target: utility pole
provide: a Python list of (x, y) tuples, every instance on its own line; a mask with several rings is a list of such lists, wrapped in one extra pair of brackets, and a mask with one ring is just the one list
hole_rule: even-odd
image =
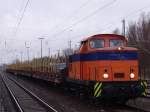
[(42, 56), (43, 48), (42, 50), (43, 45), (42, 47), (43, 42), (42, 44), (44, 38), (39, 38), (41, 41), (41, 58), (42, 60)]
[(25, 48), (27, 49), (27, 53), (28, 65), (29, 63), (30, 58), (29, 53), (29, 48), (31, 47), (27, 46), (27, 43), (25, 41)]
[[(72, 41), (70, 39), (69, 44), (69, 48), (71, 52), (72, 45)], [(69, 37), (71, 37), (72, 28), (71, 30), (70, 28), (69, 33)]]
[(16, 65), (16, 69), (18, 69), (18, 61), (17, 63), (18, 59), (17, 61), (18, 57), (18, 55), (16, 55), (16, 63), (15, 61)]
[(18, 55), (16, 55), (16, 65), (18, 60)]
[(50, 57), (50, 48), (48, 48), (48, 57)]
[(72, 44), (72, 41), (70, 39), (69, 43), (69, 47), (71, 51)]
[(58, 58), (60, 55), (60, 50), (57, 50), (58, 54)]
[(126, 31), (125, 30), (125, 19), (123, 19), (122, 22), (122, 34), (125, 38), (126, 35), (125, 34)]
[(59, 63), (60, 59), (60, 50), (57, 50), (57, 54), (58, 53), (56, 56), (57, 58), (56, 63)]
[(40, 37), (42, 38), (38, 38), (41, 40), (41, 72), (43, 70), (42, 65), (43, 67), (43, 58), (42, 60), (43, 56), (42, 58), (43, 53), (42, 55), (43, 51), (43, 47), (42, 49), (43, 45), (42, 46), (43, 42), (42, 44), (44, 38)]
[(22, 64), (22, 58), (23, 52), (20, 52), (20, 58)]
[(48, 52), (47, 65), (47, 72), (49, 72), (49, 66), (50, 54), (50, 48), (48, 48)]
[(72, 40), (68, 41), (69, 45), (69, 54), (70, 56), (73, 52), (72, 45), (72, 41), (70, 41)]
[(29, 59), (30, 61), (29, 57), (30, 59), (29, 54), (29, 48), (31, 47), (25, 47), (27, 48), (27, 52), (28, 62), (29, 65)]

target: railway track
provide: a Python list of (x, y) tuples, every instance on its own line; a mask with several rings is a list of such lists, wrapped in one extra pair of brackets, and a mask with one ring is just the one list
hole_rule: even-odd
[(144, 109), (137, 106), (127, 105), (123, 105), (124, 107), (135, 111), (138, 112), (150, 112), (150, 110)]
[[(106, 106), (99, 105), (99, 108), (103, 108), (99, 110), (101, 111), (99, 112), (103, 111), (104, 112), (120, 112), (125, 111), (123, 112), (127, 111), (138, 112), (136, 111), (141, 112), (150, 112), (150, 110), (143, 109), (139, 107), (137, 106), (139, 105), (135, 105), (133, 106), (129, 104), (130, 105), (119, 105), (115, 104), (117, 105), (108, 106), (104, 107)], [(6, 76), (2, 78), (4, 79), (2, 80), (6, 80), (6, 84), (8, 79), (11, 83), (15, 84), (19, 82), (20, 85), (23, 84), (24, 86), (27, 84), (23, 83), (22, 82), (21, 80), (19, 81), (19, 78), (16, 78), (12, 76), (11, 78), (11, 76), (7, 76), (7, 74), (3, 74)], [(37, 88), (33, 86), (32, 89), (30, 88), (31, 91), (36, 91), (37, 94), (41, 94), (39, 93), (37, 93), (36, 89)], [(32, 109), (31, 108), (32, 112), (39, 112), (37, 110)], [(46, 111), (47, 107), (44, 111), (43, 109), (43, 112), (47, 111), (47, 109)], [(29, 110), (26, 112), (30, 112), (30, 108)], [(10, 85), (9, 81), (8, 84)], [(25, 82), (28, 83), (30, 82)], [(28, 84), (31, 85), (33, 84)], [(56, 111), (51, 111), (54, 112)], [(28, 87), (27, 85), (26, 87)], [(28, 109), (27, 107), (26, 109)], [(35, 105), (34, 106), (35, 108)]]
[(9, 78), (6, 76), (2, 74), (1, 73), (2, 79), (3, 81), (10, 95), (10, 96), (12, 99), (16, 108), (17, 112), (58, 112), (58, 111), (49, 105), (41, 99), (38, 97), (32, 92), (19, 83), (14, 80), (15, 79)]
[[(133, 100), (134, 104), (135, 105), (127, 104), (126, 106), (127, 108), (131, 108), (132, 109), (133, 108), (134, 110), (134, 108), (141, 112), (150, 112), (150, 109), (144, 108), (145, 107), (141, 108), (140, 107), (140, 106), (136, 104), (137, 102)], [(146, 87), (148, 87), (147, 90), (147, 96), (143, 97), (142, 98), (142, 99), (147, 100), (149, 100), (150, 98), (150, 81), (147, 81), (148, 86)]]
[[(102, 106), (103, 111), (106, 112), (111, 112), (109, 111), (113, 112), (119, 112), (127, 110), (127, 111), (138, 112), (136, 111), (141, 112), (150, 112), (150, 110), (147, 110), (143, 108), (138, 107), (138, 105), (133, 105), (127, 104), (129, 105), (123, 105), (118, 104), (114, 105), (110, 106), (112, 107), (108, 106), (104, 107), (106, 106)], [(20, 81), (18, 80), (20, 79), (14, 79), (16, 80), (20, 82), (22, 82), (21, 80), (22, 80), (21, 78)], [(34, 88), (36, 87), (31, 87)], [(100, 104), (99, 107), (101, 106)], [(15, 76), (14, 78), (16, 78)], [(13, 77), (12, 76), (12, 78), (13, 78)], [(26, 84), (25, 83), (25, 85), (26, 85)], [(32, 84), (31, 83), (31, 85), (32, 85)], [(98, 107), (98, 106), (97, 105), (97, 107)], [(114, 106), (114, 107), (113, 108), (113, 106)], [(108, 108), (109, 108), (109, 109), (108, 110)], [(121, 109), (118, 109), (119, 108)], [(119, 110), (120, 111), (118, 111), (118, 110)]]

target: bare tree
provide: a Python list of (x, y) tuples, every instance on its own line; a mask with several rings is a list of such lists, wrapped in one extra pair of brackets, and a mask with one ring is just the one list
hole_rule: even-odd
[(121, 34), (119, 29), (117, 28), (111, 33), (116, 34)]
[(129, 46), (133, 46), (139, 48), (140, 56), (139, 61), (140, 59), (140, 69), (142, 74), (147, 74), (147, 78), (149, 77), (150, 79), (150, 76), (148, 75), (150, 72), (150, 58), (149, 60), (150, 54), (150, 14), (146, 15), (143, 13), (138, 21), (138, 22), (133, 23), (129, 23), (128, 29), (127, 31), (127, 35), (129, 42), (128, 41)]

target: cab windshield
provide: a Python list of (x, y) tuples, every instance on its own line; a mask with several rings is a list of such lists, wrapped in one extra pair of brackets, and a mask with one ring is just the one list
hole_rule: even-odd
[(93, 39), (95, 40), (91, 40), (90, 43), (90, 47), (93, 48), (103, 48), (104, 46), (104, 40), (102, 39)]
[(123, 40), (117, 39), (112, 39), (114, 40), (110, 40), (110, 47), (114, 47), (123, 46), (124, 44)]

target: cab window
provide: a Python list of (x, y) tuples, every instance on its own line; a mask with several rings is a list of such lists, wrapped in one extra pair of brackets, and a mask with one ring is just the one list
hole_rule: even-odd
[(90, 47), (93, 48), (103, 48), (104, 46), (104, 40), (102, 39), (93, 39), (95, 40), (91, 40), (90, 43)]
[(114, 47), (123, 46), (124, 45), (124, 41), (119, 39), (112, 39), (114, 40), (110, 40), (110, 47)]

